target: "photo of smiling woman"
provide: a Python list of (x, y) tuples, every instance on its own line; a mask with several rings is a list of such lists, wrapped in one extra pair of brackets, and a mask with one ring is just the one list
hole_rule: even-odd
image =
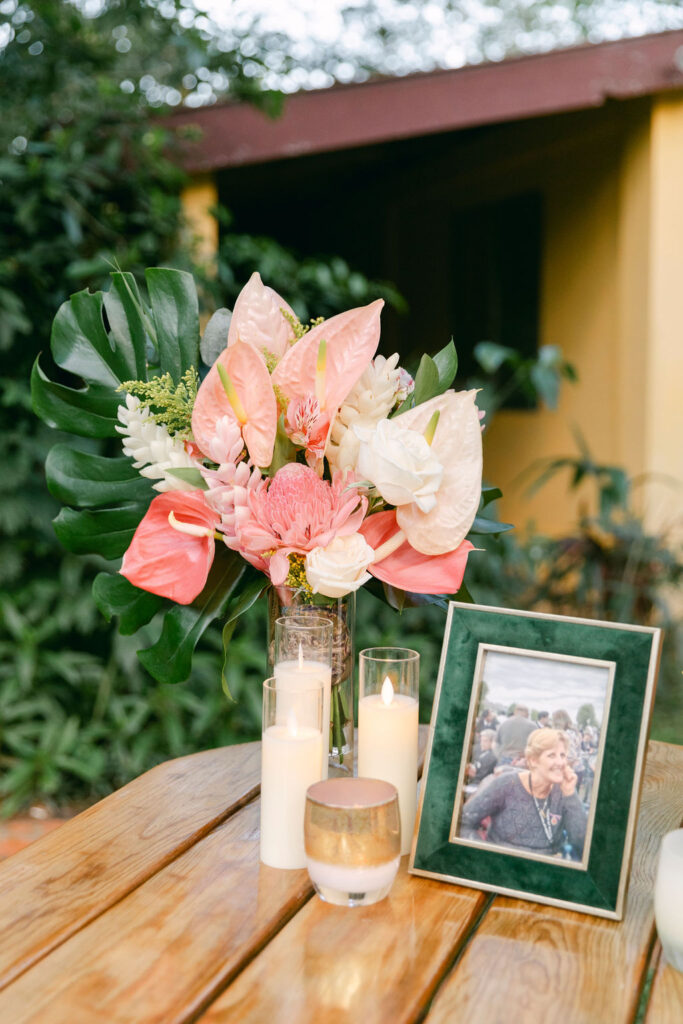
[(540, 728), (530, 733), (524, 753), (527, 770), (504, 773), (495, 778), (466, 802), (462, 811), (460, 837), (481, 839), (480, 827), (486, 824), (486, 842), (534, 854), (558, 857), (579, 862), (582, 858), (587, 826), (587, 815), (583, 804), (577, 793), (577, 775), (568, 763), (569, 741), (564, 732), (549, 728)]

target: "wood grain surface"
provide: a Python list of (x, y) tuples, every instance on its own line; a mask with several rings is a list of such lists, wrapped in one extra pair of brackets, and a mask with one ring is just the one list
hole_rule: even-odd
[(260, 773), (260, 744), (254, 743), (204, 752), (161, 764), (62, 826), (58, 830), (0, 864), (0, 977), (0, 989), (55, 947), (115, 903), (258, 793)]
[(645, 1024), (678, 1024), (683, 1018), (683, 973), (674, 969), (667, 961), (657, 942), (660, 951), (655, 951), (655, 962), (659, 961), (653, 981), (645, 1017)]
[(373, 906), (351, 909), (328, 905), (316, 897), (309, 902), (200, 1018), (201, 1024), (262, 1024), (318, 1024), (331, 1020), (338, 1024), (399, 1024), (417, 1019), (451, 964), (473, 923), (489, 899), (484, 893), (413, 877), (408, 874), (406, 856), (389, 897)]
[(17, 1024), (144, 1024), (175, 1024), (193, 1017), (268, 940), (312, 893), (306, 870), (279, 871), (260, 865), (258, 857), (259, 833), (259, 803), (244, 808), (44, 958), (0, 994), (0, 1020)]
[(476, 1020), (478, 1024), (540, 1024), (586, 1024), (631, 1022), (636, 1010), (654, 930), (652, 900), (656, 855), (662, 835), (681, 824), (680, 784), (683, 771), (683, 748), (659, 743), (650, 745), (644, 783), (631, 879), (623, 922), (617, 922), (497, 896), (462, 958), (440, 988), (426, 1018), (429, 1024), (454, 1024)]

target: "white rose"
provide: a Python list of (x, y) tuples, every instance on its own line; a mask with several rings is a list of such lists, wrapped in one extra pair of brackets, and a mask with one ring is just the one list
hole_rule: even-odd
[(436, 506), (436, 495), (442, 482), (443, 466), (435, 457), (428, 443), (419, 432), (403, 427), (395, 421), (385, 419), (379, 422), (372, 432), (354, 427), (360, 438), (361, 443), (355, 469), (361, 479), (370, 480), (387, 503), (398, 506), (414, 503), (425, 514)]
[(306, 555), (306, 575), (313, 592), (332, 598), (338, 598), (358, 589), (370, 579), (370, 574), (366, 571), (368, 566), (374, 559), (374, 551), (360, 533), (346, 536), (337, 536), (325, 547), (316, 547)]

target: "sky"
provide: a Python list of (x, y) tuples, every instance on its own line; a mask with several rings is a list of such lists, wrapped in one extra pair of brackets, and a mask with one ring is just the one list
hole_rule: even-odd
[(579, 708), (586, 703), (592, 703), (599, 725), (602, 719), (608, 675), (608, 668), (565, 661), (491, 651), (486, 651), (483, 676), (488, 688), (485, 703), (496, 702), (506, 707), (513, 702), (526, 704), (530, 709), (553, 711), (560, 709), (566, 710), (574, 723)]

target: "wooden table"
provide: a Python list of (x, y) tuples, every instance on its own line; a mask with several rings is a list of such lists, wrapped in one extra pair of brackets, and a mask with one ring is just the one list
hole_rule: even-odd
[(0, 865), (0, 1020), (5, 1024), (150, 1024), (252, 1022), (271, 1024), (419, 1021), (530, 1024), (615, 1024), (634, 1020), (645, 978), (655, 972), (645, 1024), (683, 1020), (683, 976), (656, 960), (651, 896), (655, 856), (661, 835), (680, 824), (683, 748), (652, 742), (649, 751), (626, 917), (619, 923), (410, 876), (404, 864), (389, 898), (373, 907), (352, 909), (330, 907), (314, 896), (305, 871), (277, 871), (259, 865), (259, 744), (219, 749), (162, 764)]

